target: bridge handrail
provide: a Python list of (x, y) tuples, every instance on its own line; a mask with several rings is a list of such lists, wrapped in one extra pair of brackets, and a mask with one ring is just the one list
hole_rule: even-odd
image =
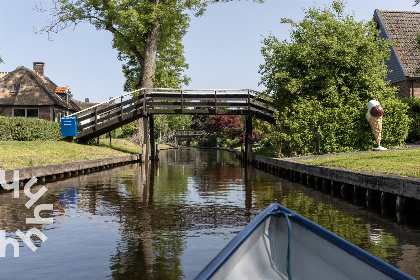
[(70, 117), (77, 116), (86, 112), (102, 105), (106, 105), (111, 103), (110, 102), (118, 100), (128, 95), (143, 91), (148, 90), (156, 91), (160, 91), (164, 90), (168, 91), (187, 92), (238, 92), (243, 91), (251, 93), (254, 95), (258, 92), (257, 91), (250, 89), (184, 89), (164, 88), (143, 88), (136, 90), (126, 93), (114, 98), (110, 99), (106, 101), (84, 109), (72, 114), (68, 115), (68, 117)]
[(87, 111), (105, 104), (110, 104), (110, 102), (111, 102), (131, 94), (133, 94), (140, 91), (145, 90), (143, 89), (144, 88), (140, 89), (126, 93), (117, 97), (113, 98), (101, 103), (99, 103), (95, 105), (79, 111), (70, 115), (67, 116), (69, 117), (76, 116)]
[(216, 114), (253, 114), (259, 118), (273, 123), (275, 119), (274, 115), (275, 109), (270, 101), (260, 97), (257, 91), (249, 89), (191, 89), (157, 88), (142, 88), (137, 90), (129, 92), (69, 115), (70, 117), (77, 116), (78, 137), (95, 137), (132, 121), (141, 117), (147, 116), (148, 112), (158, 114)]

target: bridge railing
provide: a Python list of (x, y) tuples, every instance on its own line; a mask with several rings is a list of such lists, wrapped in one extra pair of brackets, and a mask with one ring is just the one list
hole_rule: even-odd
[(252, 111), (263, 114), (273, 115), (275, 111), (266, 101), (258, 97), (255, 91), (247, 89), (208, 89), (204, 90), (200, 89), (153, 89), (153, 91), (144, 95), (144, 105), (147, 110), (153, 110), (153, 113), (170, 114), (232, 114), (246, 114), (246, 112)]
[(268, 102), (258, 97), (255, 91), (247, 89), (200, 89), (196, 90), (192, 89), (148, 88), (143, 88), (111, 99), (71, 115), (77, 117), (78, 133), (78, 138), (88, 137), (92, 138), (114, 129), (141, 117), (148, 114), (201, 114), (216, 115), (220, 114), (231, 115), (243, 115), (251, 113), (268, 121), (273, 122), (275, 109), (272, 108)]
[(247, 109), (247, 104), (250, 97), (248, 90), (188, 90), (166, 89), (156, 89), (147, 96), (146, 103), (147, 109), (162, 109), (162, 112), (174, 113), (174, 112), (182, 114), (185, 111), (190, 111), (194, 110), (198, 112), (212, 108), (216, 112), (219, 110), (226, 110), (227, 108), (242, 109)]
[(196, 137), (203, 136), (207, 133), (205, 131), (201, 130), (187, 130), (184, 129), (180, 130), (175, 130), (168, 133), (159, 138), (159, 140), (164, 142), (168, 142), (176, 137)]
[(78, 137), (82, 137), (88, 134), (96, 132), (100, 135), (103, 130), (110, 126), (117, 127), (129, 122), (139, 117), (143, 108), (143, 98), (142, 91), (145, 89), (139, 89), (108, 100), (83, 110), (77, 112), (69, 116), (77, 117)]

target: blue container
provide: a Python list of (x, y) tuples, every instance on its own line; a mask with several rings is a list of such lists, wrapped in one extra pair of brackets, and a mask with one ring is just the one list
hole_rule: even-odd
[(62, 118), (61, 119), (61, 128), (62, 136), (77, 136), (77, 124), (76, 117), (64, 117)]

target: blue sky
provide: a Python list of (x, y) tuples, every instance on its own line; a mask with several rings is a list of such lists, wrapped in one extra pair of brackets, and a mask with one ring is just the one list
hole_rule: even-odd
[[(0, 54), (6, 63), (0, 65), (0, 72), (11, 71), (21, 65), (31, 68), (34, 61), (45, 62), (45, 74), (59, 86), (70, 86), (75, 99), (83, 100), (87, 97), (94, 102), (101, 102), (123, 93), (124, 77), (121, 70), (122, 62), (117, 59), (117, 51), (111, 48), (112, 35), (106, 31), (99, 31), (87, 24), (78, 25), (74, 30), (70, 28), (52, 36), (52, 41), (48, 40), (47, 34), (35, 34), (34, 29), (42, 27), (47, 22), (48, 14), (35, 12), (32, 7), (40, 3), (45, 7), (49, 6), (51, 0), (0, 0)], [(303, 8), (314, 6), (323, 7), (332, 1), (282, 0), (268, 0), (263, 5), (243, 0), (210, 5), (204, 16), (192, 19), (189, 31), (184, 39), (185, 55), (190, 67), (185, 73), (193, 80), (187, 88), (216, 88), (221, 89), (240, 88), (263, 89), (258, 84), (261, 78), (258, 73), (259, 65), (264, 62), (260, 53), (262, 39), (270, 34), (285, 40), (289, 37), (290, 25), (280, 24), (281, 18), (289, 18), (298, 21), (304, 17)], [(420, 6), (413, 7), (414, 0), (347, 0), (346, 13), (354, 13), (357, 20), (370, 20), (373, 16), (374, 10), (420, 11)]]

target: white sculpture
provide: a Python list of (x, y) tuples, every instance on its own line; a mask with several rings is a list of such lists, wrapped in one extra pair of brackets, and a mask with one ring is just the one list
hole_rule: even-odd
[(383, 108), (382, 107), (379, 103), (379, 102), (375, 100), (372, 100), (368, 102), (367, 106), (368, 110), (366, 114), (366, 117), (370, 125), (376, 140), (378, 147), (373, 150), (377, 150), (375, 151), (388, 150), (380, 145), (381, 140), (382, 124), (382, 119), (384, 112)]

